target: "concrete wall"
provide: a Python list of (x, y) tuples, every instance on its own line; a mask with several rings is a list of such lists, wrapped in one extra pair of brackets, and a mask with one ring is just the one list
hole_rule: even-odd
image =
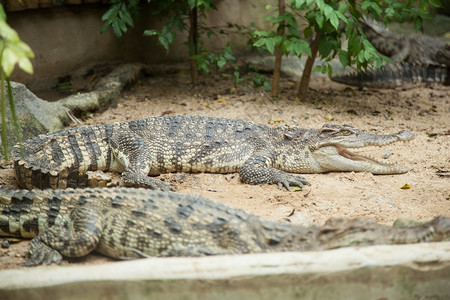
[[(50, 80), (56, 77), (66, 75), (81, 68), (104, 62), (136, 62), (153, 63), (182, 60), (186, 58), (187, 50), (183, 43), (187, 37), (179, 35), (176, 44), (167, 55), (161, 47), (156, 45), (156, 38), (141, 36), (144, 30), (150, 28), (160, 28), (157, 16), (150, 17), (148, 13), (149, 7), (144, 7), (140, 21), (136, 22), (135, 28), (131, 28), (125, 36), (119, 39), (114, 36), (110, 30), (106, 33), (100, 35), (100, 29), (103, 24), (101, 17), (109, 6), (94, 4), (78, 6), (65, 6), (14, 12), (8, 12), (7, 21), (19, 34), (21, 38), (32, 48), (36, 55), (33, 64), (35, 71), (34, 75), (29, 75), (19, 71), (13, 72), (12, 79), (23, 83), (32, 89), (38, 89), (47, 88)], [(213, 26), (224, 26), (227, 21), (247, 25), (254, 22), (260, 26), (270, 25), (262, 20), (267, 12), (265, 8), (267, 1), (255, 0), (240, 1), (236, 0), (216, 1), (220, 10), (209, 12), (208, 23)], [(251, 49), (246, 44), (245, 38), (234, 36), (211, 37), (207, 48), (213, 49), (225, 45), (230, 38), (240, 54), (247, 54)]]
[(347, 300), (372, 299), (406, 300), (415, 299), (450, 299), (450, 242), (424, 244), (341, 248), (327, 251), (254, 254), (189, 258), (154, 258), (97, 265), (46, 266), (13, 270), (0, 270), (0, 299), (28, 300), (33, 299), (86, 299), (150, 299), (154, 300), (185, 299), (249, 300), (254, 299), (271, 300), (276, 299), (291, 300), (343, 299)]

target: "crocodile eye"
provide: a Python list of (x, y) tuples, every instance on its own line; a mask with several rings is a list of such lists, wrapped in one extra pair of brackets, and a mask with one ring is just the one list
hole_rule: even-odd
[(348, 130), (341, 130), (341, 134), (345, 135), (349, 135), (351, 132)]

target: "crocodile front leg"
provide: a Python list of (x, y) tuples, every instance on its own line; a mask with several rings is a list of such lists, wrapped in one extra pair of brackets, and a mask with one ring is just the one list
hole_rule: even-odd
[(85, 206), (76, 209), (72, 212), (71, 217), (72, 223), (67, 226), (61, 225), (54, 225), (42, 233), (37, 236), (31, 241), (29, 250), (30, 258), (22, 265), (27, 266), (48, 265), (54, 263), (60, 264), (62, 256), (69, 257), (82, 257), (94, 250), (99, 242), (102, 235), (102, 214), (94, 207)]
[(245, 183), (256, 185), (257, 184), (277, 184), (280, 189), (284, 187), (289, 191), (291, 185), (300, 187), (301, 188), (305, 185), (309, 185), (309, 183), (304, 176), (300, 176), (292, 175), (280, 170), (270, 167), (273, 165), (273, 161), (268, 154), (260, 153), (249, 158), (240, 169), (239, 173), (242, 181)]
[(148, 188), (155, 190), (172, 190), (172, 185), (157, 179), (149, 177), (148, 175), (151, 168), (151, 155), (148, 144), (142, 138), (137, 135), (127, 133), (125, 134), (114, 134), (111, 139), (110, 144), (116, 160), (124, 167), (124, 171), (122, 173), (122, 179), (125, 186), (141, 187)]

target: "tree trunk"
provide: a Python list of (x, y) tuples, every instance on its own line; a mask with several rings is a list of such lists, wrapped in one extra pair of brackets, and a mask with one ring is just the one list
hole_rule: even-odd
[[(277, 45), (275, 48), (275, 62), (273, 74), (272, 87), (272, 91), (271, 93), (272, 97), (278, 97), (279, 93), (279, 85), (281, 69), (282, 55), (281, 48)], [(278, 3), (279, 10), (279, 14), (283, 14), (285, 11), (285, 4), (284, 0), (279, 0)], [(284, 21), (279, 24), (281, 28), (277, 35), (284, 36), (284, 27), (285, 23)]]
[[(189, 47), (189, 53), (190, 57), (191, 57), (198, 54), (198, 44), (197, 40), (198, 36), (198, 28), (197, 17), (198, 19), (197, 7), (192, 8), (194, 9), (189, 9), (189, 19), (190, 23), (189, 34), (189, 38), (188, 36), (190, 46)], [(197, 63), (194, 59), (190, 58), (190, 64), (191, 80), (193, 84), (198, 84), (198, 76)]]
[(320, 38), (320, 33), (317, 32), (315, 37), (311, 45), (311, 56), (308, 56), (305, 66), (300, 83), (300, 85), (298, 90), (297, 97), (300, 99), (302, 99), (306, 96), (310, 80), (315, 59), (317, 54)]

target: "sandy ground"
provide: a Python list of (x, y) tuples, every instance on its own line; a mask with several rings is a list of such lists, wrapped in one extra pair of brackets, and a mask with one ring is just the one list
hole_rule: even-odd
[[(372, 147), (355, 152), (370, 155), (381, 160), (386, 152), (391, 152), (388, 161), (411, 166), (411, 172), (399, 175), (374, 175), (367, 173), (345, 173), (311, 174), (304, 175), (312, 183), (301, 191), (291, 192), (280, 190), (274, 185), (251, 186), (241, 183), (238, 174), (184, 174), (184, 176), (162, 175), (167, 180), (173, 181), (178, 192), (194, 195), (201, 195), (271, 220), (304, 224), (323, 224), (326, 219), (334, 217), (365, 217), (389, 225), (397, 218), (427, 220), (439, 215), (450, 216), (450, 88), (441, 86), (426, 87), (422, 86), (406, 90), (360, 90), (333, 83), (328, 78), (316, 77), (312, 79), (307, 99), (295, 99), (296, 81), (283, 77), (281, 97), (274, 99), (261, 87), (255, 88), (248, 80), (233, 90), (233, 80), (230, 74), (220, 74), (202, 77), (199, 86), (192, 86), (187, 72), (180, 72), (176, 74), (144, 78), (125, 92), (118, 106), (103, 113), (81, 117), (85, 124), (107, 123), (168, 114), (197, 115), (237, 118), (275, 126), (279, 123), (306, 128), (317, 128), (326, 123), (349, 124), (359, 129), (381, 133), (391, 133), (406, 129), (415, 133), (415, 140), (392, 144), (382, 148)], [(0, 251), (0, 268), (14, 268), (27, 257), (28, 242), (20, 242)], [(16, 187), (11, 166), (5, 165), (0, 171), (0, 184)], [(94, 254), (82, 259), (63, 263), (96, 263), (110, 260)], [(119, 181), (119, 176), (114, 176), (112, 181)], [(406, 183), (410, 189), (401, 189)]]

